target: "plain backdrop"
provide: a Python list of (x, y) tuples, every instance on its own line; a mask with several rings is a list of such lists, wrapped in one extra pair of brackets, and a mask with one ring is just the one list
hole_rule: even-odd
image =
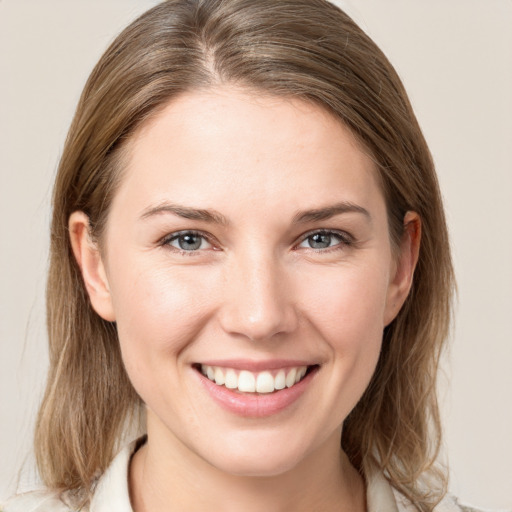
[[(451, 490), (467, 502), (487, 508), (512, 508), (512, 0), (349, 0), (338, 2), (380, 45), (402, 76), (435, 159), (446, 204), (459, 287), (456, 327), (449, 353), (445, 359), (441, 389), (445, 430), (445, 455), (451, 464)], [(16, 488), (18, 468), (24, 463), (20, 487), (33, 486), (35, 475), (30, 454), (34, 416), (42, 391), (47, 364), (44, 301), (51, 185), (70, 120), (87, 75), (111, 39), (135, 16), (158, 2), (154, 0), (0, 0), (0, 447), (0, 499)]]

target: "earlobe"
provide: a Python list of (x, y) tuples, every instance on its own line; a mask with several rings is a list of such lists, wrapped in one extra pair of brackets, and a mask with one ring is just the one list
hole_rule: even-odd
[(71, 244), (74, 256), (81, 271), (85, 286), (94, 310), (104, 319), (108, 321), (115, 321), (110, 289), (104, 264), (100, 251), (96, 243), (92, 239), (90, 235), (90, 228), (89, 219), (87, 215), (81, 211), (77, 211), (72, 213), (69, 219), (68, 226)]
[(416, 212), (408, 211), (404, 217), (403, 226), (403, 231), (399, 251), (394, 271), (389, 285), (384, 320), (384, 325), (387, 326), (394, 320), (404, 303), (408, 295), (412, 285), (414, 272), (418, 260), (421, 238), (421, 221), (420, 217)]

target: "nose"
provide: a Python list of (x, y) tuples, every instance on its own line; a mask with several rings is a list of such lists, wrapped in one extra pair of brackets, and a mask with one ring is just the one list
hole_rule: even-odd
[(292, 332), (297, 328), (298, 318), (294, 304), (294, 297), (291, 280), (282, 266), (271, 256), (258, 256), (246, 256), (239, 259), (226, 269), (223, 306), (219, 313), (221, 325), (224, 331), (232, 335), (242, 336), (253, 341), (264, 341), (273, 339), (277, 336)]

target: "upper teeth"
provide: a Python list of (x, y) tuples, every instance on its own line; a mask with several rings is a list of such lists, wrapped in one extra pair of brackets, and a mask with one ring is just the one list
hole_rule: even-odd
[(276, 390), (280, 390), (286, 387), (291, 387), (303, 378), (307, 370), (307, 366), (303, 366), (255, 373), (245, 370), (238, 371), (234, 369), (205, 365), (201, 365), (201, 371), (205, 375), (212, 381), (219, 385), (223, 385), (230, 389), (237, 389), (242, 392), (270, 393)]

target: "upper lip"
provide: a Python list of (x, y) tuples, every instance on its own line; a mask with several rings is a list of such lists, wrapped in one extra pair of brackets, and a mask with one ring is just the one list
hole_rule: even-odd
[(206, 360), (196, 364), (202, 365), (235, 369), (240, 370), (245, 370), (255, 372), (267, 370), (283, 369), (292, 367), (311, 366), (318, 363), (302, 360), (280, 359), (259, 360), (239, 359), (225, 359), (223, 360)]

